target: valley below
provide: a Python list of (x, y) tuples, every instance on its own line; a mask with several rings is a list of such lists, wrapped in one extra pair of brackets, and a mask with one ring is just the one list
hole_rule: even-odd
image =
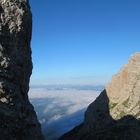
[(84, 118), (84, 114), (89, 104), (95, 100), (99, 95), (102, 89), (102, 87), (90, 88), (91, 87), (85, 88), (81, 87), (81, 88), (74, 87), (62, 88), (54, 88), (36, 87), (32, 87), (29, 93), (29, 97), (31, 102), (34, 106), (39, 120), (41, 124), (43, 133), (45, 137), (48, 140), (55, 140), (65, 133), (69, 131), (82, 122)]

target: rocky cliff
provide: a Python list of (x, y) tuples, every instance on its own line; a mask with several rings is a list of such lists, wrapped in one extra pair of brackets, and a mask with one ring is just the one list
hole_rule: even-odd
[(28, 99), (29, 81), (32, 70), (31, 52), (30, 45), (31, 36), (32, 28), (32, 17), (29, 5), (28, 0), (0, 0), (0, 140), (41, 140), (43, 139), (41, 131), (40, 125), (37, 120), (36, 114), (33, 107), (30, 103)]
[(137, 53), (132, 56), (127, 64), (121, 69), (119, 73), (114, 76), (109, 84), (96, 100), (89, 106), (85, 114), (85, 119), (83, 123), (75, 128), (70, 132), (61, 137), (60, 140), (140, 140), (140, 86), (140, 53)]

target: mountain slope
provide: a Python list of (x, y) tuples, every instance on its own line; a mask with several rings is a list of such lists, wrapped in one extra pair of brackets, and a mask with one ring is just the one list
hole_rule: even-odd
[(85, 114), (85, 119), (83, 123), (77, 127), (75, 128), (70, 132), (61, 137), (60, 140), (139, 140), (140, 138), (140, 120), (139, 122), (140, 114), (140, 53), (136, 53), (131, 57), (129, 61), (120, 71), (120, 72), (113, 77), (112, 80), (105, 89), (100, 95), (88, 108)]

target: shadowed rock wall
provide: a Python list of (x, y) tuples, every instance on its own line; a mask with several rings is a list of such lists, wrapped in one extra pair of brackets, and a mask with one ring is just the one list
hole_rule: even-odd
[(38, 122), (36, 114), (33, 107), (30, 103), (28, 98), (29, 82), (32, 71), (31, 51), (30, 44), (32, 29), (32, 16), (31, 14), (28, 0), (0, 0), (0, 140), (42, 140), (43, 138), (41, 132), (40, 124)]
[(96, 100), (89, 106), (85, 114), (85, 119), (83, 123), (72, 130), (60, 138), (60, 140), (140, 140), (140, 53), (135, 53), (131, 58), (127, 64), (121, 69), (119, 73), (114, 76), (113, 76), (112, 80), (109, 84)]

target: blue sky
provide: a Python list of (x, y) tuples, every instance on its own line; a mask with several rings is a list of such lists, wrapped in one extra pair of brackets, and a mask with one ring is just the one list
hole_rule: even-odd
[(33, 16), (33, 31), (32, 46), (33, 55), (32, 53), (34, 67), (33, 74), (31, 80), (31, 85), (38, 84), (103, 84), (109, 81), (112, 75), (117, 72), (128, 59), (131, 54), (140, 50), (140, 1), (138, 0), (44, 0), (38, 1), (34, 0), (30, 0)]

